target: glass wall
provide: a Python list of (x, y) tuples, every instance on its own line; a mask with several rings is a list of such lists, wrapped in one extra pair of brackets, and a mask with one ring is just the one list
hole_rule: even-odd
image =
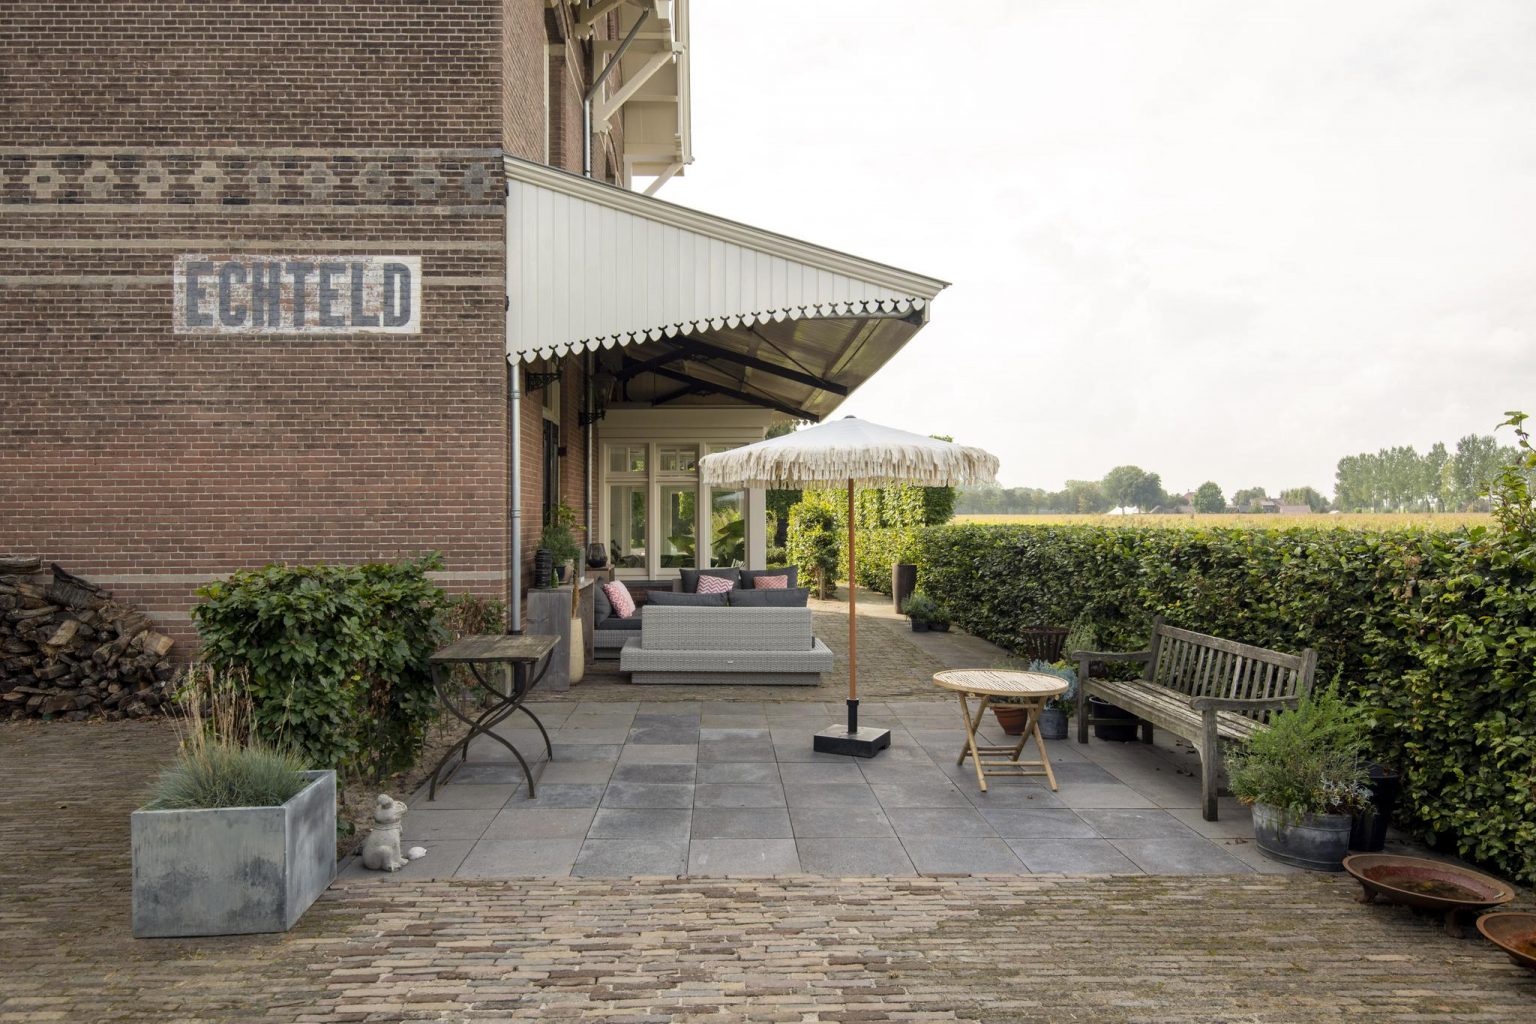
[(663, 441), (617, 441), (603, 444), (600, 522), (606, 531), (612, 563), (621, 575), (632, 578), (672, 577), (680, 568), (700, 566), (725, 567), (746, 565), (750, 527), (746, 515), (748, 504), (746, 491), (701, 488), (698, 481), (698, 460), (704, 454), (740, 446), (732, 443), (709, 445)]

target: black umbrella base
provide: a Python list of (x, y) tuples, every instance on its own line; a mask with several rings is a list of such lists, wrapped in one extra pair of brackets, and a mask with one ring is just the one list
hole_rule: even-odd
[(850, 732), (846, 725), (836, 725), (815, 734), (813, 749), (817, 752), (870, 758), (876, 756), (880, 751), (889, 747), (891, 742), (891, 730), (866, 727), (862, 727)]

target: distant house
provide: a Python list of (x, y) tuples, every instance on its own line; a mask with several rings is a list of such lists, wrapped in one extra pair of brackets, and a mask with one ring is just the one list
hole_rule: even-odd
[(1279, 515), (1308, 515), (1313, 514), (1311, 507), (1305, 504), (1280, 504), (1276, 507)]
[(1282, 507), (1276, 499), (1266, 498), (1257, 499), (1250, 503), (1249, 507), (1249, 511), (1253, 513), (1266, 514), (1274, 514), (1280, 512)]

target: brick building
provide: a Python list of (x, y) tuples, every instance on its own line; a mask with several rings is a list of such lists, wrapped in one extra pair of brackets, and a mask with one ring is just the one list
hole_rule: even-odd
[[(0, 551), (43, 555), (149, 611), (167, 632), (186, 638), (195, 587), (239, 568), (274, 561), (352, 561), (442, 551), (445, 587), (514, 598), (548, 509), (564, 501), (613, 553), (621, 574), (658, 578), (695, 563), (762, 559), (762, 494), (698, 494), (695, 460), (709, 450), (756, 440), (775, 419), (824, 416), (918, 330), (943, 283), (674, 206), (646, 195), (689, 164), (688, 0), (383, 0), (377, 3), (149, 0), (18, 0), (0, 26)], [(736, 515), (746, 523), (729, 549), (717, 527)]]

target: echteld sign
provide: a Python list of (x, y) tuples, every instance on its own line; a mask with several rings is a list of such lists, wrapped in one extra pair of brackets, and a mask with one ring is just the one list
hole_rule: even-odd
[(206, 333), (275, 335), (294, 334), (340, 335), (373, 333), (418, 334), (421, 330), (421, 270), (420, 257), (304, 255), (300, 256), (208, 255), (178, 255), (174, 268), (174, 331), (179, 334)]

